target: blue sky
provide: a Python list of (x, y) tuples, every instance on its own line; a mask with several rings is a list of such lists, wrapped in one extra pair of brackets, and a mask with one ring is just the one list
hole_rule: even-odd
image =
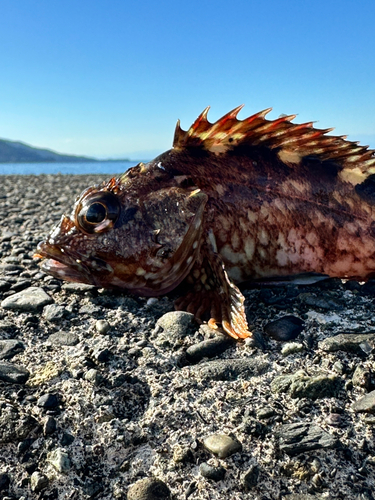
[(66, 153), (108, 157), (148, 158), (171, 147), (176, 120), (180, 118), (185, 130), (207, 105), (211, 105), (209, 119), (213, 121), (240, 104), (247, 105), (239, 116), (243, 118), (267, 107), (273, 107), (272, 119), (283, 113), (298, 113), (297, 122), (316, 120), (321, 128), (335, 126), (337, 134), (349, 134), (349, 138), (375, 147), (375, 4), (373, 0), (353, 1), (317, 0), (313, 2), (272, 0), (190, 1), (68, 0), (0, 0), (0, 137), (24, 142)]

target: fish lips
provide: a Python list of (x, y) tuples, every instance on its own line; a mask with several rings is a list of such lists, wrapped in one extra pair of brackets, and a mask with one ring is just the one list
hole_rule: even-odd
[[(55, 277), (66, 281), (77, 282), (102, 286), (104, 279), (113, 273), (113, 269), (104, 261), (98, 258), (88, 257), (88, 258), (66, 249), (46, 242), (42, 242), (38, 244), (36, 256), (44, 259), (41, 266), (42, 271)], [(95, 275), (100, 276), (100, 280), (95, 280)]]

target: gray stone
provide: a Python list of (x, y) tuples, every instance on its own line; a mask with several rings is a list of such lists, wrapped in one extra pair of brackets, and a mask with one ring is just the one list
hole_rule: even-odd
[(219, 466), (214, 466), (209, 464), (205, 462), (203, 462), (199, 467), (200, 474), (204, 477), (208, 479), (210, 479), (214, 481), (218, 481), (223, 480), (226, 472), (226, 468)]
[(50, 452), (47, 457), (47, 461), (60, 473), (66, 474), (70, 471), (71, 467), (71, 462), (68, 455), (65, 451), (60, 448), (56, 448), (56, 449)]
[(375, 333), (360, 334), (354, 333), (342, 333), (332, 337), (324, 339), (318, 343), (318, 347), (324, 351), (333, 352), (341, 350), (358, 354), (368, 354), (368, 344), (373, 348), (375, 344)]
[(22, 384), (26, 383), (29, 377), (29, 372), (25, 369), (21, 367), (5, 362), (0, 362), (0, 380), (11, 383)]
[(29, 287), (4, 299), (0, 305), (5, 309), (17, 310), (24, 311), (37, 311), (53, 301), (49, 295), (42, 288), (38, 287)]
[(63, 306), (56, 304), (49, 304), (44, 307), (43, 312), (43, 316), (47, 321), (52, 322), (58, 322), (65, 316), (67, 312), (64, 306)]
[(359, 387), (364, 387), (368, 392), (370, 388), (372, 383), (371, 378), (372, 380), (372, 373), (370, 369), (360, 364), (356, 367), (356, 368), (353, 374), (352, 381), (353, 385)]
[(275, 393), (288, 393), (294, 398), (308, 398), (314, 400), (320, 398), (337, 396), (343, 385), (341, 378), (334, 375), (329, 375), (307, 376), (303, 370), (300, 370), (290, 375), (282, 375), (274, 378), (271, 383), (271, 391)]
[(103, 320), (98, 320), (97, 322), (96, 320), (95, 328), (98, 333), (102, 335), (105, 335), (110, 329), (110, 325), (107, 321)]
[(72, 332), (58, 331), (58, 332), (51, 334), (48, 339), (52, 344), (56, 345), (60, 345), (73, 346), (77, 344), (78, 344), (79, 340), (78, 336)]
[(4, 359), (8, 360), (15, 356), (17, 354), (21, 352), (25, 349), (25, 347), (23, 343), (17, 340), (13, 339), (8, 339), (10, 340), (0, 340), (0, 360)]
[(190, 448), (186, 447), (187, 446), (176, 445), (173, 450), (173, 459), (175, 463), (193, 463), (194, 461), (194, 456)]
[(95, 385), (101, 385), (99, 384), (103, 381), (103, 377), (101, 373), (97, 370), (93, 368), (91, 369), (89, 369), (85, 374), (84, 378), (88, 381)]
[(279, 439), (279, 444), (280, 450), (291, 456), (301, 453), (313, 450), (325, 448), (334, 448), (339, 444), (338, 440), (319, 427), (315, 425), (307, 423), (299, 423), (286, 424), (282, 425), (275, 434)]
[(227, 349), (233, 345), (233, 340), (226, 336), (221, 335), (217, 335), (216, 337), (202, 341), (189, 347), (186, 352), (188, 361), (193, 363), (197, 363), (205, 357), (209, 357), (208, 358), (216, 356), (222, 353)]
[(154, 343), (160, 347), (167, 348), (179, 348), (183, 343), (183, 339), (196, 331), (200, 327), (196, 322), (193, 314), (181, 311), (173, 311), (165, 314), (157, 321), (156, 326), (151, 337), (154, 339)]
[(251, 358), (241, 359), (230, 359), (209, 361), (196, 365), (185, 367), (184, 366), (183, 371), (188, 371), (189, 375), (204, 380), (220, 380), (227, 381), (234, 380), (238, 378), (246, 378), (259, 375), (267, 371), (270, 365), (269, 361), (262, 356), (255, 356)]
[(24, 440), (33, 429), (37, 427), (37, 423), (35, 419), (29, 415), (22, 414), (16, 407), (11, 406), (0, 408), (0, 443), (5, 443)]
[(66, 291), (78, 293), (82, 293), (94, 290), (96, 287), (93, 285), (86, 284), (82, 283), (76, 283), (70, 282), (68, 283), (64, 283), (61, 288)]
[(281, 352), (281, 353), (284, 357), (301, 352), (305, 349), (304, 348), (303, 344), (295, 342), (289, 342), (282, 347)]
[(38, 493), (44, 489), (49, 485), (49, 482), (48, 477), (38, 471), (36, 471), (31, 474), (30, 481), (31, 490), (36, 493)]
[(145, 478), (141, 479), (129, 487), (127, 494), (127, 500), (166, 500), (170, 499), (170, 491), (167, 485), (163, 482), (157, 479)]
[(227, 435), (223, 434), (214, 434), (204, 439), (203, 443), (207, 450), (216, 455), (220, 458), (225, 458), (237, 452), (242, 450), (242, 444), (236, 440)]
[(360, 399), (356, 401), (353, 405), (353, 407), (354, 411), (359, 412), (371, 413), (375, 413), (375, 389)]

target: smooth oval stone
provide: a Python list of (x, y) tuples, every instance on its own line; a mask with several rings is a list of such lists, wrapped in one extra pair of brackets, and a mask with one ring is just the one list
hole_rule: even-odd
[(295, 339), (301, 332), (304, 327), (304, 322), (300, 318), (293, 316), (285, 316), (280, 318), (265, 325), (264, 330), (267, 335), (272, 338), (276, 340), (283, 341), (287, 341)]
[(241, 443), (227, 435), (223, 434), (214, 434), (204, 439), (204, 445), (208, 451), (212, 452), (220, 458), (225, 458), (243, 449)]

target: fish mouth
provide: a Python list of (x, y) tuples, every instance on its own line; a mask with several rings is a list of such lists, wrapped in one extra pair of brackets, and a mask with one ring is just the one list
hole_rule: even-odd
[[(108, 264), (100, 259), (91, 257), (87, 258), (73, 251), (45, 242), (40, 242), (37, 247), (37, 252), (34, 256), (43, 259), (41, 266), (42, 271), (55, 277), (66, 281), (90, 284), (98, 286), (102, 286), (104, 276), (112, 275), (113, 269)], [(100, 273), (101, 280), (95, 279), (95, 274)]]

